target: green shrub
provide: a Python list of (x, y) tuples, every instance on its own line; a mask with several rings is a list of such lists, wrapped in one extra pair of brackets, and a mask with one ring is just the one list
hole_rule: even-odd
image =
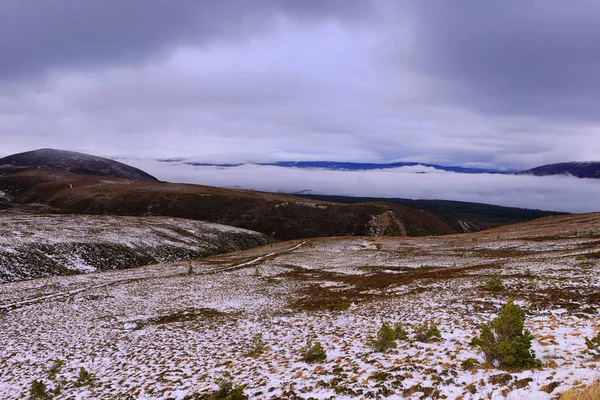
[(430, 321), (425, 321), (422, 325), (415, 327), (415, 340), (422, 342), (429, 342), (435, 340), (441, 339), (441, 334), (437, 326), (434, 322)]
[(371, 342), (371, 346), (377, 351), (384, 352), (389, 348), (397, 348), (396, 339), (396, 334), (395, 330), (391, 328), (387, 322), (383, 322), (382, 325), (377, 334), (377, 337), (375, 341)]
[(503, 284), (502, 280), (499, 275), (496, 272), (492, 277), (486, 284), (485, 286), (486, 290), (495, 292), (504, 290), (505, 288)]
[(585, 342), (587, 347), (592, 353), (595, 357), (600, 357), (600, 333), (598, 333), (595, 337), (589, 338), (585, 338)]
[(79, 371), (78, 377), (76, 382), (75, 383), (76, 386), (80, 386), (91, 385), (95, 382), (96, 378), (96, 375), (87, 371), (84, 367), (81, 367)]
[(244, 386), (239, 385), (235, 386), (234, 384), (232, 375), (228, 372), (223, 372), (221, 378), (217, 379), (215, 383), (219, 386), (218, 390), (209, 398), (216, 400), (246, 400), (249, 398), (244, 393)]
[(51, 395), (48, 391), (46, 384), (40, 380), (34, 380), (31, 384), (29, 392), (31, 400), (47, 400), (51, 399)]
[(56, 376), (61, 370), (64, 365), (64, 361), (59, 359), (55, 359), (54, 361), (53, 359), (53, 363), (48, 372), (48, 378), (53, 380)]
[(308, 363), (313, 363), (320, 362), (326, 360), (327, 356), (325, 351), (322, 346), (319, 342), (315, 342), (314, 344), (310, 341), (308, 341), (306, 346), (302, 348), (302, 360)]
[(472, 358), (469, 358), (461, 362), (461, 368), (464, 370), (470, 370), (475, 369), (478, 365), (479, 367), (479, 363), (476, 359)]
[(506, 369), (518, 369), (539, 367), (541, 365), (540, 361), (535, 358), (534, 352), (530, 350), (531, 344), (534, 337), (527, 331), (523, 332), (525, 312), (515, 304), (512, 298), (504, 307), (500, 314), (489, 323), (482, 325), (480, 335), (472, 340), (471, 344), (479, 347), (485, 354), (486, 361), (492, 364), (497, 363), (499, 367)]
[(396, 335), (396, 339), (399, 340), (407, 340), (408, 338), (408, 332), (400, 322), (397, 322), (394, 326), (394, 331)]
[(582, 255), (577, 255), (576, 258), (577, 262), (578, 261), (586, 260), (587, 259), (586, 255), (580, 254)]
[(246, 354), (249, 356), (256, 356), (265, 352), (266, 347), (262, 339), (262, 333), (257, 333), (259, 334), (254, 335), (252, 339), (252, 347), (248, 353)]

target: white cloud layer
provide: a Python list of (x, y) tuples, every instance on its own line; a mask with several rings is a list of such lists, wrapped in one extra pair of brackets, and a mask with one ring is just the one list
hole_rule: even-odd
[(192, 166), (179, 163), (163, 163), (151, 160), (127, 159), (122, 161), (142, 169), (162, 180), (173, 182), (191, 183), (231, 188), (242, 188), (273, 192), (295, 193), (308, 190), (313, 194), (420, 199), (438, 199), (474, 202), (525, 208), (579, 213), (600, 211), (600, 206), (597, 201), (600, 197), (600, 181), (563, 176), (544, 177), (494, 174), (462, 174), (421, 167), (406, 167), (382, 170), (362, 171), (335, 171), (254, 165), (225, 168)]

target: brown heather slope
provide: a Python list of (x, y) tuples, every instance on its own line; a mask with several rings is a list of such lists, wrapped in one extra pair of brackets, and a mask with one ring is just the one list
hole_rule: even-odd
[[(0, 191), (4, 192), (5, 207), (12, 207), (16, 211), (30, 211), (59, 213), (107, 214), (137, 216), (169, 216), (214, 222), (257, 231), (282, 240), (310, 237), (360, 235), (383, 236), (421, 236), (449, 234), (462, 232), (460, 223), (430, 212), (419, 211), (397, 204), (377, 203), (343, 204), (298, 198), (293, 196), (245, 190), (235, 190), (197, 185), (142, 181), (74, 174), (55, 171), (34, 170), (0, 176)], [(473, 224), (468, 225), (474, 229), (479, 229)]]

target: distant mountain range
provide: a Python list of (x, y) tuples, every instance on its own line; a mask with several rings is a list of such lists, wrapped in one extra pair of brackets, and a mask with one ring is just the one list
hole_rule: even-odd
[(521, 172), (520, 174), (534, 175), (538, 176), (561, 175), (571, 175), (580, 178), (589, 178), (600, 179), (600, 162), (565, 162), (563, 163), (549, 164)]
[[(413, 167), (418, 166), (434, 168), (440, 170), (453, 172), (473, 174), (482, 173), (505, 173), (507, 172), (495, 169), (475, 168), (452, 166), (445, 166), (434, 164), (414, 162), (375, 163), (342, 162), (326, 161), (279, 161), (281, 162), (263, 163), (250, 163), (254, 165), (309, 169), (321, 169), (339, 171), (361, 171), (396, 168), (403, 167)], [(178, 158), (172, 158), (170, 159), (161, 159), (160, 162), (180, 162), (187, 165), (200, 166), (235, 167), (246, 165), (245, 163), (231, 163), (217, 164), (193, 162)]]
[(334, 171), (363, 171), (387, 169), (406, 167), (414, 167), (421, 166), (443, 171), (470, 174), (509, 174), (542, 176), (559, 175), (570, 175), (580, 178), (600, 178), (600, 162), (569, 162), (546, 165), (523, 171), (504, 171), (496, 169), (463, 167), (457, 166), (447, 166), (436, 164), (412, 162), (377, 163), (340, 162), (328, 161), (284, 161), (268, 163), (224, 163), (220, 164), (193, 162), (180, 158), (171, 158), (169, 159), (162, 159), (157, 161), (168, 163), (177, 162), (193, 166), (212, 166), (226, 168), (247, 165), (275, 166), (289, 168), (314, 169), (320, 169)]
[[(404, 167), (418, 167), (431, 168), (442, 171), (469, 174), (509, 174), (543, 176), (560, 175), (568, 175), (580, 178), (587, 178), (600, 179), (600, 162), (569, 162), (550, 164), (522, 171), (504, 171), (496, 169), (453, 166), (447, 166), (436, 164), (412, 162), (376, 163), (325, 161), (284, 161), (265, 163), (204, 163), (187, 160), (183, 158), (169, 158), (157, 160), (164, 163), (181, 163), (193, 166), (211, 166), (224, 168), (237, 167), (245, 165), (276, 166), (274, 167), (309, 169), (318, 169), (334, 171), (366, 171), (399, 168)], [(155, 177), (139, 169), (117, 161), (77, 152), (51, 149), (46, 148), (12, 155), (0, 159), (0, 176), (17, 172), (35, 169), (50, 170), (98, 176), (108, 176), (117, 178), (150, 181), (159, 181)]]

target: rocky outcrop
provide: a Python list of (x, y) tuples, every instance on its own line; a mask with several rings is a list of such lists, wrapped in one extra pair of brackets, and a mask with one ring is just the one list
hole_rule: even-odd
[(366, 234), (370, 236), (407, 236), (406, 230), (402, 222), (397, 217), (393, 211), (387, 211), (379, 215), (371, 217), (373, 218), (367, 223), (367, 230)]

